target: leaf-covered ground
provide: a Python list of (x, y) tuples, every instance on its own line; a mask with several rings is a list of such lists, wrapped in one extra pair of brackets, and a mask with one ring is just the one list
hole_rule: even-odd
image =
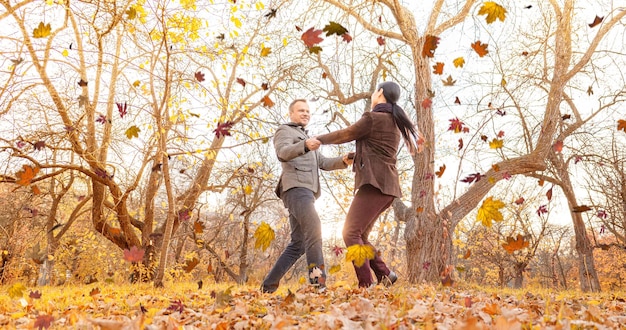
[(200, 289), (196, 283), (170, 284), (166, 289), (156, 289), (148, 285), (121, 286), (100, 284), (79, 286), (25, 288), (19, 284), (1, 288), (0, 301), (0, 328), (57, 329), (301, 329), (563, 329), (626, 329), (626, 295), (622, 293), (606, 293), (594, 295), (569, 292), (556, 292), (504, 291), (499, 293), (457, 288), (424, 286), (407, 286), (397, 282), (391, 289), (379, 286), (368, 289), (357, 289), (345, 283), (336, 283), (323, 293), (318, 293), (312, 287), (294, 285), (281, 287), (276, 294), (264, 294), (251, 286), (206, 285)]

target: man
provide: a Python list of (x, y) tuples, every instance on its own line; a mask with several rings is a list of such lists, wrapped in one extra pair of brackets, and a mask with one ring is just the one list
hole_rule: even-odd
[(263, 282), (261, 290), (267, 293), (275, 292), (279, 285), (280, 280), (296, 261), (304, 254), (306, 255), (310, 283), (317, 286), (321, 290), (325, 290), (325, 274), (321, 232), (321, 223), (314, 205), (315, 201), (320, 195), (319, 173), (317, 169), (328, 170), (344, 169), (353, 162), (346, 154), (342, 157), (326, 158), (317, 151), (320, 145), (317, 139), (308, 137), (307, 132), (304, 128), (310, 120), (310, 111), (307, 101), (303, 99), (296, 99), (289, 106), (289, 114), (290, 122), (279, 127), (274, 136), (274, 145), (277, 156), (281, 163), (282, 171), (276, 191), (277, 196), (281, 199), (288, 210), (291, 232), (291, 240), (276, 262)]

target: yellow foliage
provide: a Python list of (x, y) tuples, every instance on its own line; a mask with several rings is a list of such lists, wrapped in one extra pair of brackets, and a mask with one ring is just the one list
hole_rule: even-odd
[(453, 60), (453, 62), (454, 66), (458, 68), (460, 67), (461, 68), (464, 66), (465, 62), (464, 58), (462, 57), (460, 57)]
[(506, 205), (502, 201), (498, 200), (494, 200), (493, 197), (487, 197), (483, 202), (481, 206), (478, 211), (477, 217), (477, 221), (480, 221), (483, 225), (487, 227), (491, 227), (493, 221), (503, 221), (503, 214), (498, 210), (502, 208)]
[(130, 127), (125, 131), (125, 135), (126, 135), (128, 139), (132, 139), (134, 137), (138, 137), (138, 132), (139, 134), (140, 130), (137, 126), (134, 125)]
[(8, 291), (8, 293), (9, 297), (13, 298), (13, 299), (22, 297), (24, 292), (25, 292), (26, 288), (23, 284), (19, 283), (15, 283), (15, 284), (9, 287), (7, 291)]
[(270, 244), (275, 238), (275, 233), (271, 226), (265, 222), (262, 222), (256, 230), (254, 234), (255, 240), (256, 238), (255, 244), (255, 248), (261, 248), (264, 252), (268, 248)]
[(51, 32), (51, 27), (49, 23), (47, 24), (42, 23), (44, 22), (40, 22), (38, 26), (38, 27), (33, 30), (33, 37), (36, 38), (44, 38), (49, 36)]
[(493, 23), (497, 19), (504, 21), (507, 12), (505, 8), (498, 4), (492, 1), (488, 1), (483, 4), (478, 13), (478, 15), (486, 15), (486, 22), (489, 24)]
[(358, 267), (362, 266), (367, 260), (372, 260), (375, 256), (375, 251), (371, 245), (364, 245), (356, 244), (347, 248), (346, 257), (346, 261), (350, 261), (354, 263)]
[(489, 141), (489, 145), (491, 149), (498, 149), (503, 147), (503, 140), (494, 138), (490, 143)]

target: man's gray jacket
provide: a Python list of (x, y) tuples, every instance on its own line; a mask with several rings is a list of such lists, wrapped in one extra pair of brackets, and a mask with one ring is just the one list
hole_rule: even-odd
[(278, 197), (281, 197), (281, 193), (295, 187), (302, 187), (307, 188), (314, 192), (316, 199), (320, 196), (319, 174), (318, 169), (327, 170), (345, 169), (347, 166), (343, 161), (342, 157), (327, 158), (317, 151), (309, 151), (305, 145), (305, 141), (308, 137), (306, 131), (300, 126), (292, 122), (282, 125), (278, 128), (274, 136), (274, 146), (277, 156), (281, 163), (282, 171), (278, 184), (275, 191)]

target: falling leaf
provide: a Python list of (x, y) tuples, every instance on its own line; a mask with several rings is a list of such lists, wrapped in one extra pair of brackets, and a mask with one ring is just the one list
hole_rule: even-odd
[(541, 205), (537, 210), (536, 212), (538, 216), (540, 216), (547, 213), (548, 212), (547, 207), (546, 205)]
[(137, 17), (137, 13), (136, 9), (132, 6), (130, 6), (128, 10), (125, 12), (127, 15), (127, 19), (129, 20), (133, 20)]
[(234, 123), (230, 121), (228, 121), (224, 123), (218, 122), (217, 128), (213, 130), (213, 131), (218, 139), (225, 136), (230, 136), (230, 130), (232, 127)]
[(577, 213), (585, 212), (591, 210), (592, 210), (592, 208), (586, 205), (582, 205), (578, 206), (574, 206), (572, 209), (572, 212)]
[(471, 45), (471, 46), (474, 50), (479, 56), (479, 57), (483, 57), (488, 54), (488, 49), (487, 51), (488, 44), (484, 44), (479, 41), (477, 41), (472, 44)]
[(621, 130), (625, 132), (626, 132), (626, 120), (619, 119), (617, 123), (618, 123), (617, 128), (618, 131)]
[(461, 137), (458, 141), (458, 149), (459, 151), (462, 150), (462, 149), (464, 145), (463, 139)]
[(36, 38), (44, 38), (49, 36), (51, 32), (51, 28), (50, 23), (46, 24), (45, 24), (41, 21), (38, 26), (38, 27), (33, 30), (33, 37)]
[(261, 87), (263, 90), (268, 90), (269, 88), (269, 84), (267, 83), (263, 83), (262, 82)]
[(34, 195), (38, 195), (41, 194), (41, 191), (37, 185), (33, 185), (32, 184), (31, 189)]
[(236, 78), (236, 82), (243, 86), (244, 88), (246, 85), (246, 83), (244, 79), (242, 78), (238, 78), (240, 77)]
[(384, 46), (386, 42), (385, 41), (384, 37), (380, 36), (376, 38), (376, 40), (379, 46)]
[(433, 64), (433, 73), (435, 74), (442, 75), (443, 73), (444, 65), (445, 64), (441, 62), (437, 62), (434, 66)]
[(569, 114), (564, 114), (566, 115), (562, 115), (561, 118), (562, 120), (566, 120), (571, 119), (571, 115)]
[(195, 234), (200, 235), (202, 234), (205, 228), (205, 226), (202, 222), (198, 221), (195, 221), (193, 225), (194, 231)]
[(126, 135), (128, 139), (132, 139), (133, 137), (137, 137), (138, 139), (138, 134), (141, 130), (136, 126), (134, 125), (130, 127), (125, 131), (125, 135)]
[(321, 30), (317, 30), (313, 27), (312, 27), (302, 34), (301, 39), (305, 44), (307, 48), (310, 48), (323, 41), (323, 38), (320, 37), (323, 31)]
[(436, 36), (428, 35), (425, 38), (422, 50), (422, 57), (427, 58), (433, 58), (434, 56), (435, 51), (438, 45), (440, 38)]
[(89, 83), (81, 78), (78, 83), (79, 86), (82, 87), (86, 87), (88, 84)]
[(464, 66), (465, 62), (464, 58), (463, 57), (459, 57), (453, 60), (454, 67), (455, 66), (457, 68), (462, 68)]
[(596, 215), (598, 217), (601, 219), (607, 219), (608, 215), (606, 211), (604, 210), (599, 210)]
[(28, 186), (32, 181), (37, 173), (39, 172), (40, 168), (36, 166), (34, 167), (26, 164), (22, 166), (22, 170), (17, 172), (16, 175), (17, 178), (16, 183), (21, 186)]
[(450, 74), (446, 79), (447, 80), (442, 80), (444, 86), (454, 86), (454, 85), (456, 81), (455, 79), (454, 81)]
[(190, 273), (198, 264), (199, 263), (199, 259), (195, 257), (194, 258), (186, 260), (185, 263), (185, 267), (184, 265), (183, 269), (186, 273)]
[(324, 25), (323, 31), (326, 32), (326, 36), (330, 36), (334, 34), (338, 35), (336, 36), (341, 36), (348, 32), (346, 28), (339, 24), (335, 22), (330, 21), (325, 27)]
[(488, 141), (488, 137), (485, 135), (481, 135), (480, 138), (483, 142), (487, 142)]
[(500, 169), (498, 164), (493, 164), (491, 167), (493, 171), (498, 172), (499, 172)]
[(497, 115), (504, 116), (506, 115), (506, 111), (504, 111), (501, 109), (497, 109), (496, 112)]
[(141, 83), (139, 80), (134, 81), (132, 85), (134, 86), (132, 87), (139, 87)]
[(470, 175), (461, 180), (461, 182), (467, 183), (471, 183), (480, 181), (482, 179), (483, 175), (479, 173), (473, 173), (475, 174), (470, 174)]
[(253, 191), (252, 187), (250, 185), (246, 185), (243, 190), (245, 195), (250, 195)]
[(454, 284), (454, 280), (452, 279), (451, 274), (444, 275), (446, 276), (441, 277), (441, 280), (442, 286), (446, 287), (450, 287)]
[(125, 104), (117, 103), (116, 104), (117, 108), (120, 116), (120, 118), (124, 118), (124, 117), (127, 113), (127, 111), (128, 107), (126, 102), (123, 103)]
[(519, 205), (523, 204), (525, 200), (524, 197), (519, 197), (518, 199), (513, 202), (518, 205)]
[(66, 49), (65, 48), (62, 52), (62, 56), (64, 57), (68, 57), (69, 55), (69, 51)]
[(464, 124), (460, 119), (456, 118), (452, 119), (449, 119), (450, 123), (450, 125), (448, 129), (448, 131), (452, 131), (455, 133), (459, 133), (463, 131), (464, 131)]
[(346, 33), (342, 35), (342, 39), (347, 43), (350, 43), (353, 39), (350, 34)]
[(489, 147), (492, 149), (501, 149), (503, 146), (503, 140), (494, 138), (493, 140), (489, 142)]
[(438, 178), (442, 178), (441, 177), (444, 173), (446, 169), (446, 165), (445, 164), (441, 166), (440, 166), (439, 170), (435, 172), (435, 173)]
[(553, 189), (552, 187), (546, 192), (546, 196), (549, 202), (552, 198)]
[(101, 292), (99, 288), (97, 287), (95, 287), (90, 290), (89, 295), (93, 297), (94, 296), (99, 295)]
[(269, 55), (270, 53), (271, 55), (271, 48), (269, 47), (262, 47), (260, 54), (261, 57), (265, 57)]
[(558, 153), (558, 152), (562, 152), (563, 146), (563, 141), (561, 141), (559, 140), (554, 143), (552, 147), (554, 151)]
[(422, 108), (427, 109), (431, 108), (432, 104), (432, 100), (429, 98), (427, 98), (423, 100), (421, 104)]
[(205, 74), (199, 71), (194, 74), (195, 79), (199, 82), (203, 82), (205, 79)]
[(458, 96), (455, 98), (455, 99), (454, 103), (460, 105), (461, 103), (461, 102)]
[(471, 255), (471, 250), (469, 249), (467, 249), (462, 258), (465, 259), (469, 259)]
[(518, 234), (516, 239), (514, 239), (510, 236), (506, 238), (506, 243), (502, 244), (503, 248), (510, 254), (518, 250), (520, 250), (524, 248), (529, 246), (529, 242), (525, 240), (523, 236), (520, 234)]
[(591, 85), (590, 85), (587, 90), (587, 94), (590, 96), (594, 94), (593, 90)]
[(359, 267), (363, 266), (364, 263), (369, 260), (374, 259), (375, 255), (374, 249), (371, 245), (367, 245), (355, 244), (347, 248), (346, 257), (346, 261), (353, 262), (355, 266)]
[(270, 108), (274, 106), (276, 104), (270, 99), (269, 95), (265, 95), (262, 100), (264, 108), (265, 107)]
[(333, 275), (334, 274), (338, 273), (341, 269), (341, 265), (339, 264), (334, 264), (336, 265), (332, 265), (329, 270), (329, 274)]
[(274, 18), (276, 17), (277, 9), (272, 8), (269, 12), (264, 15), (264, 17), (268, 18), (269, 19)]
[(478, 211), (477, 217), (477, 221), (479, 221), (486, 227), (492, 227), (492, 221), (503, 221), (503, 216), (499, 209), (504, 208), (505, 204), (499, 200), (494, 200), (493, 197), (487, 197), (483, 202)]
[(478, 15), (486, 15), (486, 22), (489, 24), (493, 23), (497, 19), (504, 21), (507, 12), (505, 8), (500, 5), (496, 3), (491, 1), (486, 1), (483, 5), (479, 10)]
[(133, 246), (129, 249), (125, 249), (124, 248), (123, 255), (124, 260), (131, 262), (138, 262), (142, 260), (143, 260), (145, 252), (143, 249), (139, 249), (137, 246)]
[(46, 328), (44, 329), (48, 329), (51, 325), (55, 318), (51, 315), (45, 314), (41, 314), (43, 315), (38, 315), (36, 319), (35, 320), (33, 327), (40, 330)]
[(261, 248), (264, 252), (268, 248), (270, 244), (275, 238), (275, 233), (271, 226), (265, 222), (262, 222), (256, 230), (254, 234), (255, 240), (256, 238), (255, 244), (255, 248)]
[(343, 254), (343, 248), (340, 247), (336, 245), (334, 247), (333, 245), (332, 252), (336, 255), (334, 256), (338, 256), (342, 254)]
[[(593, 22), (588, 25), (590, 26), (588, 27), (593, 28), (602, 22), (604, 17), (600, 17), (596, 15), (596, 16), (593, 21)], [(40, 24), (41, 26), (41, 23)]]
[(178, 211), (178, 219), (183, 222), (188, 221), (191, 219), (192, 210), (188, 209), (183, 209)]

